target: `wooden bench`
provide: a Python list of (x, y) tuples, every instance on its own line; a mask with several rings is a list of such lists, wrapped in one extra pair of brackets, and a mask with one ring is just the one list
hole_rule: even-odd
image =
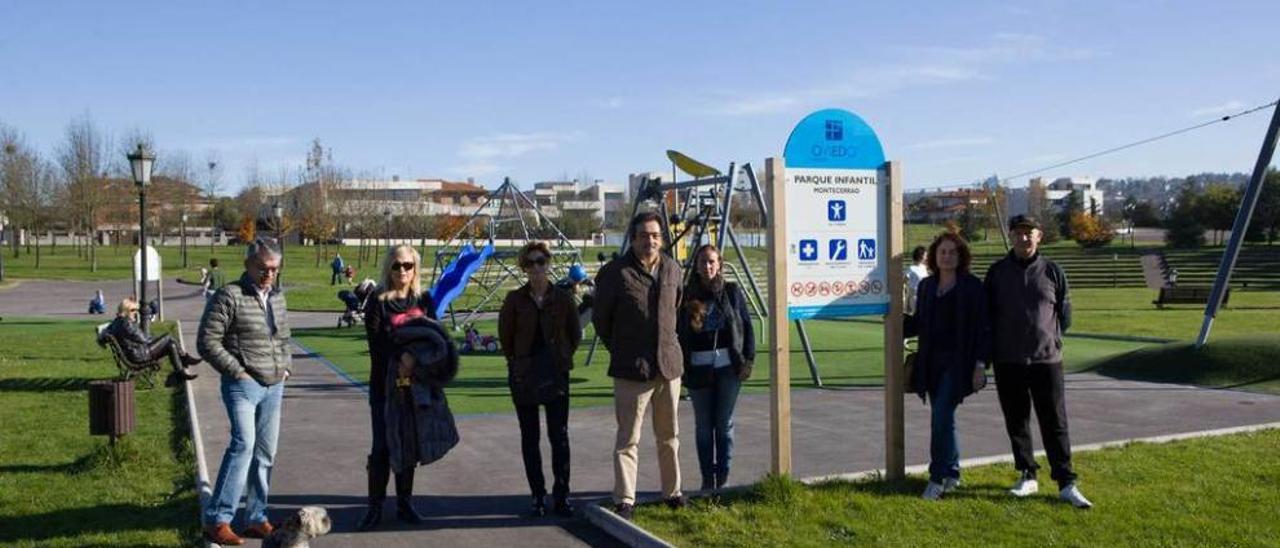
[[(1212, 287), (1200, 286), (1171, 286), (1160, 288), (1157, 299), (1152, 303), (1161, 309), (1167, 304), (1206, 304), (1212, 295)], [(1230, 292), (1228, 288), (1223, 297), (1222, 306), (1226, 306), (1229, 301)]]
[(155, 376), (163, 365), (163, 358), (141, 363), (132, 361), (114, 336), (106, 332), (109, 322), (96, 326), (97, 341), (99, 345), (110, 350), (120, 373), (120, 380), (137, 379), (146, 388), (153, 388), (155, 384)]

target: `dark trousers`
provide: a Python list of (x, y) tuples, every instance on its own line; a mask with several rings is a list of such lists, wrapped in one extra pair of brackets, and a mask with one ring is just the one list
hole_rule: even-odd
[(181, 359), (183, 354), (176, 342), (167, 333), (153, 340), (147, 347), (147, 361), (155, 360), (164, 357), (168, 357), (172, 367), (176, 371), (180, 371), (183, 367)]
[(1061, 488), (1075, 482), (1076, 476), (1072, 469), (1070, 444), (1064, 392), (1064, 376), (1061, 362), (1024, 364), (998, 363), (994, 366), (997, 391), (1017, 469), (1033, 476), (1038, 468), (1035, 461), (1030, 428), (1030, 413), (1034, 406), (1042, 439), (1051, 469), (1051, 476)]
[[(385, 367), (374, 366), (371, 371), (369, 387), (369, 401), (370, 405), (372, 449), (367, 459), (368, 483), (368, 497), (370, 505), (380, 504), (385, 500), (387, 483), (392, 473), (386, 428), (386, 412), (387, 388), (385, 378)], [(398, 498), (407, 499), (412, 496), (414, 476), (414, 468), (396, 475), (396, 494)]]
[(333, 271), (331, 277), (331, 286), (336, 285), (341, 278), (341, 271)]
[(540, 406), (536, 404), (515, 406), (521, 434), (521, 450), (527, 478), (531, 492), (535, 496), (545, 496), (546, 492), (540, 447), (540, 430), (539, 407), (545, 407), (548, 436), (551, 446), (552, 468), (554, 478), (553, 495), (557, 498), (567, 497), (569, 493), (570, 457), (568, 426), (569, 399), (567, 395)]

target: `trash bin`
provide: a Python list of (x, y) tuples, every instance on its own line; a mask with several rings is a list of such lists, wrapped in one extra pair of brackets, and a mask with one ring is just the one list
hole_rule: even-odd
[(108, 435), (112, 443), (119, 437), (131, 432), (135, 429), (135, 404), (133, 379), (127, 380), (98, 380), (89, 382), (89, 413), (90, 435)]

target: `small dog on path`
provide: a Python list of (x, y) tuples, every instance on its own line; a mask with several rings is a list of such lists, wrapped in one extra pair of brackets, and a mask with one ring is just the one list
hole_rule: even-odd
[(327, 534), (331, 527), (331, 521), (325, 509), (317, 506), (307, 506), (299, 509), (296, 514), (291, 516), (262, 543), (263, 548), (308, 548), (310, 540)]

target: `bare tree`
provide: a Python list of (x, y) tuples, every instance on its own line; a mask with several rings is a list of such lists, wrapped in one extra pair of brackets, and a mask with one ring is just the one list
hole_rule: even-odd
[(57, 152), (57, 161), (67, 188), (67, 204), (71, 209), (73, 227), (80, 225), (88, 232), (90, 269), (95, 273), (98, 267), (96, 244), (99, 208), (105, 193), (105, 180), (108, 174), (109, 163), (107, 155), (110, 148), (109, 139), (96, 125), (89, 116), (86, 115), (71, 122), (66, 129), (63, 142)]

